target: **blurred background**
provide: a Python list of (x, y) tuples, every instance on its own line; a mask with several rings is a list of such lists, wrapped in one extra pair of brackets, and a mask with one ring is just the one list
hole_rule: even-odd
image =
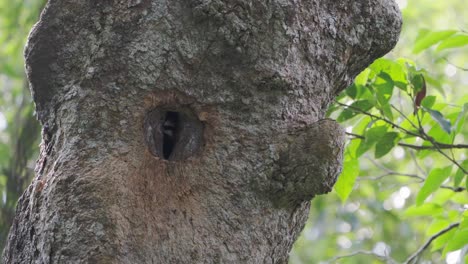
[(0, 0), (0, 191), (1, 195), (0, 204), (0, 246), (3, 251), (5, 241), (14, 216), (17, 201), (24, 190), (29, 184), (34, 174), (35, 161), (38, 156), (38, 146), (40, 142), (40, 126), (34, 115), (34, 108), (24, 70), (23, 51), (29, 31), (37, 21), (40, 13), (46, 1), (42, 0), (26, 0), (22, 1), (16, 0), (11, 1)]
[[(392, 261), (402, 262), (422, 245), (428, 237), (428, 231), (434, 223), (430, 214), (415, 214), (408, 211), (414, 203), (415, 195), (421, 184), (404, 177), (380, 177), (383, 173), (391, 171), (405, 171), (413, 161), (411, 152), (396, 147), (390, 154), (377, 161), (367, 154), (360, 158), (359, 176), (349, 197), (344, 203), (335, 191), (325, 196), (316, 197), (312, 203), (310, 219), (291, 253), (290, 264), (309, 263), (388, 263)], [(0, 248), (2, 249), (14, 215), (17, 200), (32, 179), (40, 141), (40, 127), (34, 115), (34, 108), (24, 71), (23, 50), (29, 31), (38, 19), (41, 10), (45, 4), (45, 0), (0, 0), (0, 195)], [(418, 35), (423, 29), (438, 30), (452, 29), (462, 32), (468, 32), (468, 3), (464, 0), (429, 1), (425, 0), (399, 0), (398, 3), (403, 13), (404, 21), (403, 31), (398, 46), (386, 57), (393, 59), (402, 57), (411, 59), (431, 74), (431, 85), (438, 88), (431, 92), (443, 97), (446, 102), (459, 105), (467, 102), (468, 74), (468, 47), (451, 50), (450, 53), (438, 53), (428, 50), (417, 54), (413, 52)], [(422, 263), (468, 263), (464, 258), (466, 246), (456, 251), (443, 254), (427, 249)], [(447, 197), (453, 194), (448, 189), (446, 194), (443, 189), (434, 199), (443, 201), (443, 212), (449, 219), (452, 210), (459, 212), (461, 206), (468, 204), (462, 197), (455, 203), (447, 203)], [(468, 135), (467, 129), (463, 129), (458, 141), (464, 141)], [(430, 158), (421, 165), (429, 167), (438, 161)], [(353, 126), (352, 121), (347, 121), (342, 126)], [(466, 200), (466, 191), (458, 195), (464, 195)]]

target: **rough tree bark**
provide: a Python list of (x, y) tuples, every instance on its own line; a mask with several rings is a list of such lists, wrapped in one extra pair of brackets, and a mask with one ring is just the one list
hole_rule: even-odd
[(395, 2), (386, 0), (337, 1), (333, 0), (234, 0), (230, 1), (212, 0), (154, 0), (102, 1), (50, 0), (39, 21), (32, 32), (25, 52), (28, 74), (39, 120), (43, 126), (43, 140), (34, 181), (21, 198), (3, 258), (6, 263), (286, 263), (291, 246), (306, 222), (310, 198), (330, 191), (340, 171), (344, 138), (342, 129), (332, 120), (324, 119), (325, 111), (335, 95), (349, 85), (355, 75), (375, 59), (389, 51), (396, 43), (401, 25), (400, 15)]

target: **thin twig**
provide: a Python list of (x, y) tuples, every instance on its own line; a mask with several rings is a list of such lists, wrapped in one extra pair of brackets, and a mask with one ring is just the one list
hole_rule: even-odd
[[(459, 168), (463, 173), (468, 174), (468, 171), (463, 168), (456, 160), (450, 157), (440, 149), (443, 147), (447, 146), (447, 144), (440, 143), (435, 140), (431, 136), (427, 135), (423, 128), (420, 117), (418, 113), (416, 115), (418, 121), (419, 129), (419, 134), (408, 130), (400, 126), (389, 120), (375, 115), (362, 110), (358, 108), (341, 103), (336, 101), (336, 104), (351, 109), (355, 111), (376, 119), (380, 120), (389, 124), (401, 130), (407, 134), (417, 137), (430, 142), (435, 148), (439, 153), (445, 157)], [(457, 145), (463, 148), (467, 148), (463, 145)]]
[[(391, 176), (403, 177), (414, 178), (418, 180), (416, 182), (408, 183), (409, 184), (415, 183), (419, 184), (424, 181), (426, 179), (418, 175), (413, 174), (409, 174), (394, 172), (390, 172), (378, 176), (372, 177), (360, 177), (359, 176), (358, 181), (374, 181), (379, 180), (386, 177)], [(443, 185), (441, 185), (440, 188), (450, 190), (454, 192), (463, 192), (467, 189), (463, 187), (455, 187)]]
[(426, 171), (421, 167), (416, 157), (414, 152), (413, 151), (409, 151), (413, 161), (414, 162), (416, 167), (423, 175), (427, 175)]
[(451, 65), (460, 70), (464, 71), (468, 71), (468, 68), (464, 68), (454, 64), (447, 59), (448, 58), (443, 58), (447, 63)]
[[(431, 146), (423, 146), (413, 145), (405, 143), (398, 143), (399, 146), (409, 148), (416, 150), (437, 150), (437, 148), (442, 149), (468, 149), (468, 145), (462, 144), (446, 144), (436, 143), (435, 145)], [(365, 139), (364, 135), (359, 135), (354, 133), (346, 132), (346, 134), (353, 137), (356, 139), (366, 140)]]
[(356, 134), (349, 132), (345, 132), (347, 136), (348, 135), (351, 136), (357, 139), (361, 139), (364, 140), (365, 138), (364, 136)]
[(355, 107), (341, 103), (337, 101), (336, 100), (336, 104), (348, 108), (352, 110), (363, 114), (375, 119), (381, 120), (382, 121), (405, 132), (406, 134), (411, 135), (416, 137), (420, 137), (420, 135), (411, 131), (408, 130), (389, 120), (370, 113), (362, 110), (356, 107)]
[(408, 121), (415, 129), (419, 129), (405, 114), (393, 105), (390, 106), (395, 110), (401, 115), (405, 118), (404, 119), (408, 120)]
[(439, 149), (468, 149), (468, 145), (464, 144), (450, 144), (436, 143), (432, 146), (419, 146), (402, 143), (399, 143), (400, 146), (411, 148), (417, 150), (433, 150), (438, 148)]
[(454, 192), (462, 192), (466, 190), (466, 188), (462, 187), (455, 187), (442, 185), (442, 186), (439, 187), (441, 188), (450, 190)]
[(433, 235), (415, 252), (410, 256), (408, 258), (404, 263), (405, 264), (409, 264), (416, 263), (415, 261), (418, 259), (423, 252), (425, 250), (429, 247), (432, 242), (432, 241), (451, 230), (458, 227), (461, 224), (459, 223), (453, 223), (453, 224)]
[[(379, 180), (386, 177), (391, 176), (405, 177), (417, 179), (418, 181), (414, 183), (420, 183), (425, 181), (426, 177), (415, 174), (403, 173), (397, 172), (390, 169), (378, 163), (372, 159), (367, 159), (377, 167), (385, 171), (387, 173), (378, 176), (372, 177), (361, 177), (357, 179), (360, 181), (369, 180), (376, 181), (374, 180)], [(454, 192), (462, 192), (466, 190), (466, 188), (462, 187), (456, 187), (444, 185), (441, 185), (440, 188), (446, 189), (450, 190)], [(426, 174), (422, 171), (424, 176)]]
[(433, 138), (426, 134), (426, 133), (422, 128), (421, 132), (424, 137), (427, 140), (434, 146), (439, 153), (445, 157), (459, 168), (464, 174), (468, 174), (468, 171), (463, 168), (454, 158), (449, 156), (444, 152), (442, 151), (440, 146), (439, 145)]
[(427, 146), (422, 146), (404, 145), (407, 147), (412, 147), (419, 150), (424, 149), (450, 149), (454, 148), (459, 149), (464, 149), (468, 148), (468, 144), (447, 144), (438, 142), (428, 135), (427, 135), (423, 129), (419, 115), (417, 115), (419, 126), (419, 128), (409, 121), (408, 118), (403, 115), (411, 124), (417, 128), (420, 134), (408, 130), (389, 120), (370, 113), (362, 110), (358, 108), (351, 106), (338, 102), (335, 103), (339, 105), (350, 109), (368, 116), (372, 118), (380, 120), (392, 126), (401, 130), (407, 134), (413, 136), (418, 137), (426, 141), (428, 141), (435, 147)]
[(332, 259), (326, 262), (327, 263), (336, 263), (336, 261), (340, 259), (352, 257), (358, 255), (367, 255), (372, 256), (381, 260), (385, 261), (390, 264), (397, 263), (397, 262), (388, 256), (385, 256), (379, 255), (371, 251), (360, 250), (349, 254), (335, 257)]
[(418, 183), (424, 182), (425, 178), (418, 175), (413, 174), (409, 174), (394, 172), (388, 172), (386, 173), (378, 176), (372, 177), (361, 177), (357, 179), (362, 180), (379, 180), (385, 177), (392, 176), (396, 176), (412, 178), (418, 179)]

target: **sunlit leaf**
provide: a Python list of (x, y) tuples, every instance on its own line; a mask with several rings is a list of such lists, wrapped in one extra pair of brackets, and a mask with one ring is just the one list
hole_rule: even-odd
[(433, 252), (442, 249), (447, 243), (454, 235), (455, 234), (455, 230), (453, 229), (440, 236), (435, 239), (434, 240), (431, 245), (432, 245), (431, 250)]
[(416, 40), (416, 42), (413, 49), (413, 53), (417, 54), (424, 50), (441, 41), (453, 35), (458, 32), (455, 30), (445, 30), (441, 31), (429, 31), (431, 32), (424, 31), (424, 34), (419, 35)]
[(460, 223), (460, 224), (459, 228), (462, 229), (467, 229), (468, 227), (468, 210), (466, 210), (463, 215), (463, 219)]
[[(437, 139), (438, 142), (442, 143), (451, 144), (453, 139), (451, 136), (451, 134), (446, 133), (446, 131), (435, 121), (434, 120), (432, 124), (431, 122), (432, 128), (431, 126), (430, 130), (426, 133), (430, 136), (435, 139)], [(428, 142), (425, 142), (424, 145), (431, 146), (429, 145), (433, 145)]]
[(369, 75), (371, 70), (367, 68), (363, 71), (355, 78), (354, 83), (358, 85), (365, 86), (367, 83)]
[(404, 216), (408, 217), (423, 216), (436, 216), (441, 214), (445, 211), (444, 210), (440, 205), (432, 203), (426, 203), (420, 206), (412, 206), (407, 209), (404, 213)]
[(436, 100), (436, 96), (428, 96), (426, 97), (421, 101), (421, 105), (425, 107), (426, 108), (430, 108), (428, 109), (432, 108)]
[(435, 234), (448, 227), (451, 223), (449, 220), (443, 219), (435, 219), (431, 224), (426, 231), (426, 235), (430, 236)]
[(343, 202), (345, 202), (349, 196), (354, 186), (356, 180), (359, 173), (359, 163), (357, 159), (353, 159), (351, 160), (345, 161), (343, 166), (343, 170), (336, 183), (334, 187), (335, 190), (342, 201)]
[[(464, 178), (465, 177), (465, 173), (459, 168), (456, 172), (454, 176), (454, 184), (456, 187), (460, 186), (460, 185)], [(468, 169), (468, 160), (466, 160), (462, 163), (462, 167)]]
[(423, 186), (417, 195), (416, 199), (416, 203), (418, 206), (423, 204), (424, 200), (431, 194), (439, 188), (439, 187), (450, 175), (452, 169), (451, 165), (447, 167), (443, 168), (437, 168), (432, 170), (425, 181)]
[(405, 71), (405, 67), (401, 64), (385, 58), (380, 58), (373, 62), (369, 67), (372, 71), (370, 75), (373, 78), (378, 75), (382, 72), (384, 72), (390, 76), (393, 81), (393, 82), (398, 83), (404, 83), (403, 84), (407, 82), (407, 79)]
[(466, 181), (465, 179), (465, 183), (466, 187), (465, 185), (466, 190), (468, 190), (468, 178)]
[(448, 241), (447, 245), (444, 250), (445, 253), (448, 252), (457, 250), (465, 246), (466, 245), (468, 245), (468, 228), (466, 229), (461, 229), (463, 230), (457, 229), (456, 231), (452, 238)]
[(467, 45), (468, 45), (468, 36), (466, 35), (454, 35), (444, 40), (440, 43), (436, 49), (438, 51), (444, 50), (445, 49), (461, 47)]
[(361, 139), (356, 139), (354, 140), (353, 140), (347, 145), (345, 155), (347, 154), (351, 157), (349, 158), (356, 158), (358, 157), (356, 153), (357, 150), (361, 143)]
[(455, 193), (453, 197), (451, 197), (450, 201), (456, 203), (461, 204), (468, 204), (468, 196), (465, 189), (465, 191)]
[(460, 169), (458, 169), (455, 174), (454, 177), (454, 186), (456, 187), (460, 186), (460, 185), (462, 182), (465, 176), (464, 172)]

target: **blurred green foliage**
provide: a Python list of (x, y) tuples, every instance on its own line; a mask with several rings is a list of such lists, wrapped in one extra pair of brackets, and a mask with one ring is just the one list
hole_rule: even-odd
[(37, 157), (39, 139), (40, 135), (40, 127), (33, 114), (34, 109), (24, 72), (23, 49), (29, 32), (33, 25), (37, 21), (44, 2), (40, 0), (8, 1), (0, 0), (0, 133), (0, 246), (3, 250), (6, 237), (13, 219), (18, 198), (30, 182), (33, 175), (34, 161)]
[(468, 182), (467, 177), (468, 129), (465, 124), (468, 114), (468, 12), (464, 0), (432, 1), (415, 0), (411, 1), (399, 0), (405, 21), (402, 36), (394, 51), (383, 58), (376, 61), (356, 78), (354, 84), (342, 93), (329, 111), (329, 115), (339, 121), (346, 129), (349, 138), (345, 152), (344, 170), (331, 194), (313, 199), (309, 221), (291, 253), (290, 263), (406, 263), (468, 263)]
[[(422, 0), (398, 0), (404, 14), (404, 26), (401, 39), (395, 50), (384, 59), (379, 59), (356, 78), (355, 83), (340, 96), (330, 110), (330, 115), (340, 121), (348, 130), (349, 140), (345, 154), (345, 167), (333, 193), (315, 198), (312, 203), (310, 220), (291, 253), (290, 263), (417, 263), (466, 263), (468, 247), (468, 203), (466, 170), (468, 170), (467, 151), (463, 144), (468, 136), (468, 130), (465, 125), (468, 110), (466, 90), (468, 85), (468, 11), (465, 0), (426, 1)], [(0, 1), (0, 245), (2, 249), (14, 214), (16, 201), (33, 176), (34, 161), (37, 156), (40, 128), (33, 114), (33, 106), (24, 73), (23, 48), (29, 31), (37, 19), (44, 4), (44, 0)]]

